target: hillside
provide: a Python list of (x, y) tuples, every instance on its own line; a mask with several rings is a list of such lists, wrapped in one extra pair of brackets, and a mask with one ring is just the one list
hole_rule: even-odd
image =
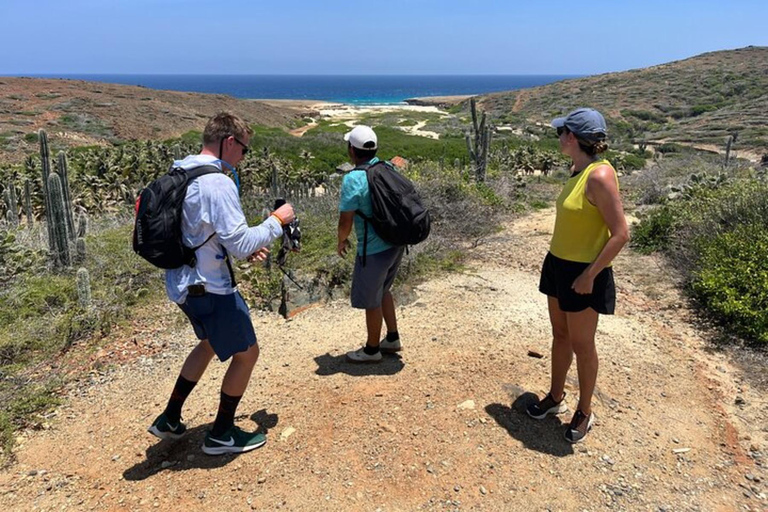
[(768, 153), (768, 47), (747, 47), (742, 49), (713, 52), (683, 60), (646, 68), (568, 80), (530, 89), (480, 96), (481, 106), (492, 114), (497, 123), (546, 122), (578, 106), (591, 106), (603, 112), (608, 119), (614, 141), (638, 142), (644, 140), (651, 142), (678, 142), (690, 144), (723, 146), (726, 138), (733, 133), (738, 133), (737, 146), (760, 154)]
[(0, 77), (0, 162), (7, 163), (19, 162), (25, 154), (37, 152), (36, 131), (45, 127), (54, 142), (70, 147), (128, 140), (166, 139), (178, 136), (192, 129), (202, 130), (207, 119), (218, 111), (227, 110), (235, 112), (244, 117), (248, 122), (273, 127), (289, 125), (297, 111), (222, 95), (201, 94), (148, 89), (140, 86), (130, 86), (75, 80)]

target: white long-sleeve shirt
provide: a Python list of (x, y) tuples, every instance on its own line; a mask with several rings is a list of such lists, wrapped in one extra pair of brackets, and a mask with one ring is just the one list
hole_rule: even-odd
[[(237, 189), (233, 180), (223, 173), (214, 173), (201, 176), (190, 183), (187, 189), (182, 211), (182, 241), (189, 247), (195, 247), (203, 243), (211, 234), (216, 233), (211, 239), (196, 251), (197, 263), (194, 268), (185, 265), (179, 268), (166, 271), (166, 288), (169, 299), (182, 305), (187, 299), (187, 287), (194, 284), (204, 284), (207, 292), (222, 295), (230, 294), (235, 292), (225, 258), (224, 247), (231, 256), (240, 259), (246, 258), (261, 248), (269, 245), (284, 233), (277, 218), (271, 217), (258, 226), (249, 227), (241, 207)], [(188, 169), (203, 165), (213, 165), (221, 169), (221, 161), (210, 155), (191, 155), (180, 161), (175, 161), (174, 165)]]

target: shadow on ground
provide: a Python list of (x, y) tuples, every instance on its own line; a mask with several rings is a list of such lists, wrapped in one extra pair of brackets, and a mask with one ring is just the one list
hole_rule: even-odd
[(535, 420), (527, 415), (526, 408), (529, 404), (537, 400), (537, 396), (529, 391), (521, 395), (509, 406), (497, 403), (490, 404), (485, 407), (487, 413), (514, 438), (520, 441), (528, 449), (555, 456), (562, 457), (570, 455), (574, 453), (572, 445), (564, 439), (565, 424), (557, 417), (549, 417), (543, 420)]
[[(237, 458), (238, 454), (211, 456), (204, 454), (201, 449), (206, 431), (212, 427), (211, 423), (189, 428), (182, 438), (177, 440), (160, 440), (155, 444), (147, 448), (145, 460), (125, 470), (122, 476), (128, 481), (139, 481), (144, 480), (162, 471), (183, 471), (196, 468), (210, 469), (224, 466)], [(258, 425), (257, 431), (267, 434), (269, 429), (274, 428), (279, 421), (277, 414), (271, 414), (263, 409), (250, 415), (250, 419)], [(241, 423), (248, 415), (239, 415), (236, 419), (236, 424), (248, 431), (248, 426)], [(149, 434), (150, 439), (156, 439)]]
[(399, 372), (405, 367), (401, 357), (396, 354), (384, 354), (381, 362), (377, 363), (352, 363), (346, 360), (346, 355), (333, 356), (329, 354), (325, 354), (314, 358), (318, 366), (316, 372), (317, 375), (326, 376), (342, 373), (353, 376), (384, 375), (393, 375)]

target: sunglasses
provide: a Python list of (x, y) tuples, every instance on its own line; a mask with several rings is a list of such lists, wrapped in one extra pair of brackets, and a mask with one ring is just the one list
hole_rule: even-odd
[(233, 137), (236, 142), (242, 147), (242, 155), (245, 156), (249, 151), (249, 147), (235, 137)]
[(560, 127), (557, 127), (556, 129), (558, 137), (562, 135), (563, 133), (567, 133), (570, 131), (564, 126)]

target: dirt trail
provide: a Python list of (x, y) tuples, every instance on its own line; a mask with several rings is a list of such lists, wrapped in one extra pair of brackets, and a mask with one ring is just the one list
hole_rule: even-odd
[[(362, 340), (364, 317), (342, 301), (311, 309), (287, 322), (274, 315), (254, 315), (263, 355), (240, 407), (240, 425), (268, 430), (269, 442), (260, 450), (238, 457), (207, 457), (198, 449), (213, 414), (225, 365), (213, 363), (184, 408), (189, 434), (178, 442), (157, 443), (144, 431), (163, 406), (193, 337), (190, 328), (167, 326), (141, 330), (139, 343), (166, 346), (165, 350), (93, 376), (98, 385), (78, 385), (48, 430), (25, 435), (16, 454), (18, 462), (0, 474), (0, 505), (9, 510), (407, 510), (765, 510), (766, 470), (759, 464), (767, 450), (765, 393), (748, 387), (723, 354), (709, 353), (684, 304), (655, 260), (628, 252), (615, 263), (619, 290), (617, 315), (601, 319), (598, 343), (601, 365), (595, 409), (599, 421), (585, 443), (573, 447), (563, 440), (563, 418), (535, 422), (522, 411), (531, 394), (547, 390), (549, 358), (528, 357), (529, 348), (548, 355), (550, 337), (544, 297), (537, 292), (538, 269), (551, 233), (553, 212), (549, 210), (515, 221), (474, 251), (468, 271), (438, 278), (417, 287), (415, 301), (399, 308), (404, 346), (402, 357), (388, 357), (382, 364), (362, 367), (345, 364), (343, 354)], [(569, 406), (576, 405), (575, 367), (569, 383)]]

